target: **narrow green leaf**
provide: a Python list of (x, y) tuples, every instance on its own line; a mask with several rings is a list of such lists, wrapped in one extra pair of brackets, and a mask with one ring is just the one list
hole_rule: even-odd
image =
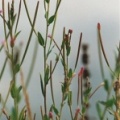
[(49, 25), (54, 21), (55, 15), (53, 15), (49, 18), (48, 23)]
[(13, 87), (11, 89), (11, 95), (13, 99), (16, 98), (16, 89), (14, 84)]
[(25, 110), (26, 106), (24, 106), (21, 111), (19, 116), (19, 120), (24, 120), (24, 118)]
[(96, 105), (97, 112), (100, 120), (101, 120), (102, 116), (102, 111), (98, 102)]
[(72, 73), (73, 75), (72, 69), (70, 68), (68, 73), (68, 77), (71, 78), (72, 78)]
[(64, 98), (64, 102), (67, 98), (68, 96), (68, 93), (65, 93), (64, 96), (63, 100)]
[(68, 105), (70, 105), (71, 107), (72, 103), (72, 91), (69, 91), (68, 96)]
[(19, 94), (22, 89), (22, 86), (19, 86), (18, 91)]
[(114, 99), (112, 99), (114, 98), (110, 99), (106, 101), (102, 101), (98, 102), (105, 106), (108, 107), (112, 107), (114, 104)]
[(44, 40), (40, 32), (38, 32), (38, 41), (41, 46), (44, 46)]
[(45, 16), (45, 18), (48, 18), (48, 11), (46, 11)]
[(41, 88), (43, 96), (45, 96), (44, 91), (44, 87), (42, 77), (41, 73), (40, 76), (40, 78)]
[(22, 31), (20, 31), (15, 34), (15, 38), (17, 38), (17, 37), (20, 33)]
[(12, 26), (15, 22), (16, 16), (16, 14), (11, 18), (12, 24)]
[(59, 113), (56, 107), (53, 105), (52, 107), (54, 111), (55, 114), (58, 115), (59, 115)]
[(10, 20), (8, 20), (7, 25), (8, 29), (10, 30), (11, 27)]
[(14, 68), (14, 74), (18, 73), (20, 69), (20, 65), (18, 64), (16, 64)]
[(82, 108), (82, 113), (83, 115), (86, 111), (86, 109), (84, 105)]
[(8, 58), (7, 56), (6, 58), (3, 65), (2, 69), (0, 73), (0, 82), (3, 75), (7, 62)]
[(49, 120), (49, 117), (45, 114), (43, 118), (43, 120)]
[(56, 54), (58, 53), (55, 53), (56, 55), (55, 61), (59, 61), (59, 55)]
[(109, 84), (108, 80), (104, 80), (105, 85), (104, 86), (105, 89), (108, 93), (109, 88)]
[(48, 57), (52, 51), (54, 47), (53, 45), (51, 49), (49, 49), (49, 51), (47, 53), (47, 59)]
[(71, 48), (69, 45), (67, 48), (67, 56), (71, 55), (70, 54)]
[(92, 88), (88, 88), (84, 93), (84, 96), (89, 96)]
[(49, 3), (50, 0), (45, 0), (47, 4), (48, 3)]
[(49, 66), (47, 66), (45, 73), (44, 82), (45, 80), (45, 85), (47, 85), (49, 80)]

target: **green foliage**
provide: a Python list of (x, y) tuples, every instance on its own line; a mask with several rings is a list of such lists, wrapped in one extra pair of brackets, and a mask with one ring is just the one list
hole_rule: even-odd
[(55, 15), (52, 15), (48, 20), (48, 25), (49, 25), (54, 21), (55, 17)]
[(43, 96), (45, 96), (44, 89), (43, 80), (42, 79), (42, 75), (40, 73), (40, 78), (41, 88)]
[(19, 115), (19, 120), (25, 120), (25, 112), (26, 106), (24, 106), (21, 111)]
[(102, 110), (98, 102), (96, 105), (96, 107), (99, 119), (102, 120)]
[(44, 46), (44, 40), (40, 32), (38, 32), (38, 41), (41, 46)]
[(49, 71), (49, 67), (48, 65), (45, 71), (45, 78), (44, 76), (45, 85), (47, 85), (49, 81), (49, 75), (50, 69)]

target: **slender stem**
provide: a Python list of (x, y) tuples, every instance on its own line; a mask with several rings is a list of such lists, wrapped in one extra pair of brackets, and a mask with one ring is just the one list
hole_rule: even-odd
[(16, 33), (19, 21), (21, 9), (21, 1), (23, 0), (20, 0), (18, 12), (18, 15), (16, 24), (15, 29), (15, 33)]
[(81, 45), (82, 38), (82, 34), (81, 32), (80, 37), (78, 48), (76, 60), (74, 70), (75, 72), (75, 68), (76, 69), (79, 57)]
[(62, 112), (62, 111), (64, 104), (64, 94), (63, 92), (62, 99), (61, 105), (60, 112), (59, 120), (61, 120)]
[(73, 113), (72, 112), (72, 108), (70, 104), (69, 107), (70, 111), (71, 119), (74, 120)]
[(4, 0), (2, 0), (2, 5), (3, 17), (4, 30), (5, 35), (5, 39), (8, 52), (9, 52), (9, 49), (7, 39), (7, 35), (6, 24), (5, 17), (5, 13)]
[(3, 65), (0, 75), (0, 82), (5, 69), (7, 63), (8, 57), (6, 57), (6, 58)]
[[(10, 86), (8, 90), (7, 95), (3, 104), (2, 111), (5, 107), (7, 102), (11, 89), (13, 86), (13, 79), (10, 83)], [(1, 110), (0, 116), (1, 118), (2, 112)]]
[(54, 95), (53, 90), (53, 84), (52, 80), (53, 82), (52, 77), (52, 61), (50, 61), (50, 77), (51, 75), (50, 79), (50, 83), (51, 93), (53, 104), (55, 105)]
[[(25, 7), (25, 8), (27, 15), (29, 21), (31, 26), (32, 27), (35, 34), (37, 35), (37, 33), (33, 27), (33, 25), (30, 17), (29, 12), (27, 5), (26, 0), (23, 0)], [(36, 11), (38, 9), (39, 5), (39, 1), (37, 2)]]
[(38, 47), (38, 41), (35, 42), (35, 43), (33, 56), (32, 59), (30, 68), (26, 81), (26, 85), (25, 83), (26, 89), (28, 87), (30, 80), (31, 77), (34, 69), (35, 63), (37, 57)]
[(36, 7), (34, 18), (32, 26), (28, 40), (25, 51), (22, 58), (20, 65), (21, 66), (25, 58), (29, 45), (31, 41), (31, 38), (33, 33), (36, 20), (38, 9), (39, 5), (39, 1)]
[(93, 96), (96, 91), (101, 87), (104, 86), (104, 82), (102, 82), (93, 92), (89, 97), (89, 99)]

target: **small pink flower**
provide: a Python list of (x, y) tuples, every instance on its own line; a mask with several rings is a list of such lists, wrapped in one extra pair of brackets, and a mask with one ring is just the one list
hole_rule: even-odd
[(84, 72), (84, 68), (82, 67), (79, 72), (78, 75), (79, 77), (82, 76), (83, 72)]
[(99, 22), (97, 25), (98, 30), (102, 29), (101, 28), (101, 26)]
[(49, 113), (49, 118), (53, 119), (53, 114), (51, 110)]
[(51, 39), (53, 37), (50, 35), (46, 36)]

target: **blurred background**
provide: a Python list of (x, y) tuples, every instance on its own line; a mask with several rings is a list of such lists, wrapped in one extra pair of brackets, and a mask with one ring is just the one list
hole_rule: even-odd
[[(104, 48), (109, 62), (113, 70), (115, 66), (115, 52), (117, 52), (117, 48), (119, 44), (120, 38), (120, 0), (89, 0), (91, 1), (83, 0), (64, 0), (61, 4), (58, 13), (57, 21), (54, 38), (59, 45), (60, 45), (62, 38), (63, 29), (65, 26), (66, 30), (73, 29), (72, 39), (71, 43), (72, 47), (70, 58), (70, 67), (74, 67), (77, 52), (77, 48), (79, 41), (80, 33), (83, 32), (82, 43), (87, 43), (89, 46), (88, 50), (89, 58), (89, 70), (91, 75), (90, 80), (93, 90), (103, 81), (101, 75), (99, 61), (98, 53), (97, 36), (97, 23), (99, 22), (101, 25), (101, 31), (103, 42)], [(33, 113), (36, 113), (36, 120), (40, 119), (40, 106), (43, 105), (43, 99), (40, 84), (39, 74), (43, 72), (43, 51), (40, 45), (38, 48), (37, 57), (36, 61), (29, 86), (28, 85), (27, 93), (28, 91), (32, 110)], [(31, 28), (26, 14), (24, 5), (22, 0), (22, 8), (18, 30), (22, 31), (17, 39), (16, 44), (17, 46), (22, 41), (23, 45), (21, 51), (21, 57), (22, 57), (28, 38), (29, 33)], [(61, 96), (61, 81), (63, 81), (63, 70), (60, 61), (53, 76), (53, 80), (55, 99), (57, 103), (57, 107), (60, 108)], [(106, 94), (103, 87), (99, 89), (96, 93), (90, 100), (90, 106), (89, 113), (91, 120), (95, 119), (96, 120), (98, 119), (96, 109), (96, 102), (99, 100), (106, 100)], [(30, 68), (31, 60), (33, 56), (34, 47), (37, 41), (37, 37), (33, 34), (29, 49), (24, 62), (22, 66), (22, 69), (24, 73), (25, 81), (28, 75), (28, 71)], [(6, 68), (2, 78), (0, 82), (0, 92), (4, 99), (5, 99), (10, 82), (11, 78), (9, 64), (8, 64)], [(39, 0), (40, 2), (39, 10), (35, 27), (36, 31), (40, 31), (43, 36), (45, 36), (45, 24), (43, 0)], [(73, 90), (73, 112), (77, 108), (76, 97), (77, 99), (77, 74), (72, 82), (73, 82), (71, 86), (71, 90)], [(27, 3), (30, 14), (32, 20), (33, 18), (36, 4), (38, 0), (28, 0)], [(0, 17), (0, 41), (4, 41), (4, 35), (3, 22)], [(106, 72), (105, 77), (111, 81), (110, 73), (108, 68), (103, 58), (105, 74)], [(2, 67), (5, 59), (5, 53), (3, 49), (0, 55), (0, 71)], [(53, 15), (55, 8), (56, 0), (51, 0), (50, 11), (50, 15)], [(51, 97), (50, 88), (48, 84), (47, 93), (47, 97), (48, 105), (50, 108), (51, 102)], [(13, 105), (13, 101), (11, 97), (10, 97), (7, 103), (8, 112)], [(63, 120), (67, 119), (68, 120), (70, 115), (66, 115), (67, 107), (63, 111), (64, 117), (63, 115)], [(82, 66), (81, 56), (76, 71), (76, 75)], [(19, 0), (15, 1), (15, 10), (18, 11)], [(54, 60), (55, 56), (54, 53), (59, 51), (55, 51), (50, 55), (50, 59)], [(5, 8), (7, 14), (7, 3), (13, 0), (5, 0)], [(24, 97), (19, 107), (22, 108), (24, 105)], [(0, 2), (0, 11), (2, 8), (2, 0)], [(109, 120), (113, 118), (108, 113)], [(48, 33), (51, 34), (51, 27)], [(18, 74), (18, 84), (20, 83)], [(5, 120), (4, 116), (1, 120)], [(2, 106), (0, 103), (0, 110)]]

